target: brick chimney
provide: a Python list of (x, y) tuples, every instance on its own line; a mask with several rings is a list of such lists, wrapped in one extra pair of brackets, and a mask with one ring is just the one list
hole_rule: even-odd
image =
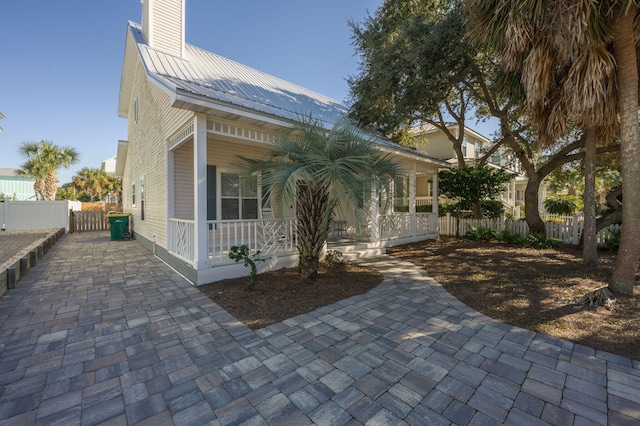
[(185, 0), (141, 0), (142, 6), (142, 30), (149, 46), (155, 49), (161, 50), (176, 56), (182, 57), (184, 48), (185, 38)]

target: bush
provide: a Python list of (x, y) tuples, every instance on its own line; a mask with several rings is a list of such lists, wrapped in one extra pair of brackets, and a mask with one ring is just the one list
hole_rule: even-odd
[(547, 239), (544, 234), (528, 234), (522, 238), (521, 243), (526, 246), (538, 249), (555, 248), (561, 247), (564, 244), (561, 240), (554, 238)]
[(577, 211), (583, 209), (583, 203), (580, 197), (573, 195), (556, 195), (548, 197), (544, 201), (545, 208), (549, 213), (563, 215), (573, 215)]
[(523, 237), (518, 234), (505, 230), (500, 235), (500, 240), (501, 240), (508, 243), (515, 244), (522, 244), (522, 241)]
[(609, 233), (604, 243), (604, 247), (606, 250), (613, 251), (617, 251), (619, 247), (620, 241), (620, 229), (616, 229)]
[(489, 228), (479, 227), (475, 227), (471, 226), (471, 229), (466, 232), (466, 237), (475, 240), (480, 240), (487, 241), (494, 240), (498, 238), (498, 233), (494, 230)]
[(257, 261), (263, 261), (265, 260), (259, 257), (261, 251), (257, 251), (255, 254), (251, 255), (248, 246), (244, 245), (239, 246), (232, 246), (229, 253), (229, 258), (233, 260), (237, 263), (242, 260), (245, 267), (251, 267), (251, 272), (249, 281), (243, 290), (247, 291), (251, 290), (255, 284), (257, 280), (257, 267), (255, 263)]

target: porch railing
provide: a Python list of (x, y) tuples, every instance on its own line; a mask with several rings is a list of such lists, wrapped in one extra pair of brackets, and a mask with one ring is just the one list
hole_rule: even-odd
[[(380, 229), (380, 239), (385, 240), (415, 236), (412, 228), (412, 213), (394, 213), (388, 214), (380, 215), (379, 219)], [(435, 232), (436, 216), (432, 213), (415, 213), (415, 235), (424, 235)]]
[(168, 251), (178, 257), (190, 263), (195, 262), (194, 253), (195, 253), (194, 246), (195, 242), (194, 233), (195, 225), (193, 220), (188, 220), (169, 218), (168, 241)]
[(249, 248), (251, 255), (259, 251), (261, 256), (282, 255), (296, 252), (297, 238), (295, 219), (259, 219), (255, 220), (230, 220), (208, 221), (209, 229), (209, 259), (212, 264), (230, 263), (228, 255), (231, 247), (245, 245)]
[[(208, 228), (207, 236), (208, 242), (208, 260), (210, 265), (233, 263), (229, 256), (230, 247), (245, 245), (249, 248), (251, 255), (259, 251), (262, 256), (282, 255), (296, 252), (297, 237), (295, 219), (262, 219), (258, 220), (224, 220), (207, 222)], [(187, 220), (171, 218), (169, 222), (168, 243), (168, 251), (174, 255), (190, 263), (195, 265), (195, 224), (193, 220)]]

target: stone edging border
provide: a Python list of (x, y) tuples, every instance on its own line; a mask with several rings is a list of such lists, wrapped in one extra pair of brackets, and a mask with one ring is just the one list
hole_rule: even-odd
[(0, 297), (4, 296), (9, 290), (14, 288), (21, 277), (25, 275), (31, 267), (35, 266), (40, 259), (46, 254), (65, 233), (65, 227), (60, 229), (51, 231), (47, 236), (33, 243), (18, 254), (0, 266)]

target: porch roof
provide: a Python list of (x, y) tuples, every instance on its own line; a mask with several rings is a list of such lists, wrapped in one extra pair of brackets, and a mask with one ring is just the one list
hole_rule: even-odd
[[(185, 44), (183, 57), (179, 57), (148, 46), (142, 32), (141, 25), (129, 21), (128, 29), (129, 33), (128, 42), (133, 42), (149, 77), (156, 82), (174, 98), (174, 106), (191, 109), (226, 110), (230, 107), (240, 110), (256, 113), (263, 117), (272, 117), (283, 123), (287, 123), (301, 116), (311, 116), (322, 121), (328, 128), (348, 114), (348, 108), (336, 100), (189, 44)], [(377, 135), (372, 135), (377, 143), (398, 154), (429, 162), (439, 167), (450, 167), (447, 163), (394, 143)], [(121, 103), (127, 77), (123, 67), (123, 80), (121, 90)], [(129, 44), (125, 52), (125, 69), (130, 53)], [(126, 116), (124, 110), (120, 109), (120, 116)], [(120, 108), (127, 108), (123, 102)]]

